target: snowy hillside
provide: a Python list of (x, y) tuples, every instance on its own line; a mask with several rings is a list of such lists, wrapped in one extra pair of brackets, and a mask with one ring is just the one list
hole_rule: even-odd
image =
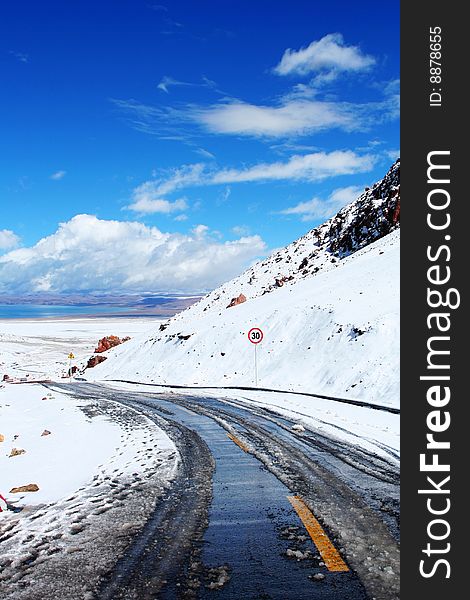
[(106, 379), (119, 378), (170, 384), (225, 385), (254, 385), (253, 346), (247, 339), (247, 332), (252, 326), (262, 327), (265, 336), (258, 348), (258, 386), (346, 396), (381, 403), (396, 404), (398, 400), (399, 314), (399, 163), (397, 161), (383, 179), (327, 222), (220, 287), (146, 336), (142, 336), (108, 352), (108, 360), (86, 374), (87, 378)]

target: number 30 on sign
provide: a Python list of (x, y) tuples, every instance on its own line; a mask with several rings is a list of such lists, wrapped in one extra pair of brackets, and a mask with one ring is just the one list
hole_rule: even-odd
[(250, 329), (248, 333), (248, 338), (251, 343), (255, 344), (259, 344), (262, 340), (264, 336), (262, 330), (259, 328), (255, 327), (255, 328)]

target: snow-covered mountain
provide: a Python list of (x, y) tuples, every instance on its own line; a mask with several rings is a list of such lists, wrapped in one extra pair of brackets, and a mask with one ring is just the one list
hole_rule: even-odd
[(384, 178), (325, 223), (218, 288), (147, 335), (136, 338), (108, 352), (108, 360), (86, 374), (88, 378), (106, 379), (117, 378), (169, 384), (210, 385), (254, 385), (253, 346), (246, 337), (250, 327), (261, 327), (265, 336), (258, 348), (258, 382), (259, 386), (361, 398), (373, 402), (393, 404), (398, 403), (399, 313), (399, 212), (400, 208), (399, 161), (396, 161)]

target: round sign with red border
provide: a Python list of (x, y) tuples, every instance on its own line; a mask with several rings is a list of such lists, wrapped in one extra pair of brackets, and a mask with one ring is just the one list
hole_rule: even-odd
[(251, 343), (255, 344), (259, 344), (262, 340), (264, 336), (264, 335), (261, 329), (257, 327), (253, 328), (251, 328), (248, 333), (248, 338)]

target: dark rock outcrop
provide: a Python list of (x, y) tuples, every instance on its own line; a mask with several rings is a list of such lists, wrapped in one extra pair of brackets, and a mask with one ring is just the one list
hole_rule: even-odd
[(336, 215), (316, 230), (319, 239), (320, 245), (327, 244), (327, 250), (340, 258), (350, 254), (386, 235), (399, 226), (400, 206), (400, 162), (397, 161), (382, 180), (366, 191), (354, 202), (341, 209)]
[(96, 353), (102, 353), (127, 341), (130, 340), (130, 337), (118, 338), (120, 337), (113, 335), (109, 335), (111, 336), (106, 336), (99, 340), (98, 344), (94, 351)]
[(85, 368), (92, 368), (103, 362), (108, 358), (104, 356), (92, 356), (87, 362), (87, 364)]

